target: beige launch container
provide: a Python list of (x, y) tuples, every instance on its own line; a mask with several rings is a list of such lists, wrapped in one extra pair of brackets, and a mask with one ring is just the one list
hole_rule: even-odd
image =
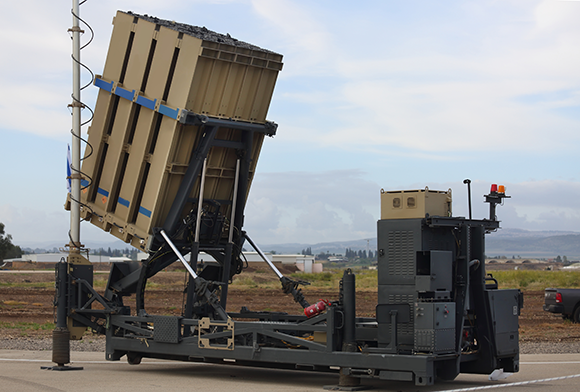
[[(88, 146), (81, 169), (83, 173), (82, 216), (93, 224), (139, 249), (147, 250), (152, 228), (162, 226), (201, 136), (200, 127), (179, 122), (190, 112), (214, 117), (252, 123), (264, 124), (278, 73), (283, 68), (280, 55), (205, 29), (119, 11), (112, 22), (114, 26), (103, 75), (96, 78), (95, 85), (100, 88), (92, 124), (89, 128)], [(208, 153), (204, 199), (232, 200), (237, 157), (235, 149), (215, 146)], [(251, 182), (265, 133), (255, 133), (249, 175)], [(241, 138), (240, 130), (219, 128), (216, 139), (239, 142)], [(199, 180), (190, 197), (197, 198), (199, 194)], [(192, 208), (189, 203), (184, 215)]]
[(430, 216), (439, 216), (446, 217), (451, 216), (452, 208), (452, 201), (451, 188), (447, 191), (440, 191), (430, 190), (427, 186), (423, 189), (415, 190), (389, 191), (381, 190), (381, 219), (399, 219), (424, 218), (427, 214)]

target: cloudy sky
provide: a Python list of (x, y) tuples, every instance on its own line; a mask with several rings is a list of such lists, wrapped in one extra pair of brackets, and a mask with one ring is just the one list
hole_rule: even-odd
[[(503, 227), (536, 230), (580, 231), (580, 1), (527, 0), (431, 1), (378, 0), (357, 2), (330, 0), (186, 0), (88, 0), (81, 8), (81, 15), (95, 30), (95, 41), (82, 52), (82, 60), (97, 74), (102, 72), (112, 27), (111, 20), (118, 9), (205, 27), (283, 54), (284, 63), (267, 118), (280, 124), (276, 137), (265, 141), (246, 211), (246, 230), (261, 244), (298, 242), (311, 243), (374, 237), (380, 210), (380, 190), (421, 189), (453, 190), (455, 215), (467, 215), (466, 177), (472, 180), (474, 218), (484, 218), (488, 211), (482, 200), (491, 183), (504, 184), (512, 197), (497, 211)], [(49, 241), (67, 243), (68, 213), (64, 211), (66, 150), (70, 141), (71, 43), (67, 30), (72, 25), (71, 2), (31, 0), (25, 4), (6, 2), (0, 32), (2, 55), (0, 65), (0, 218), (15, 243), (27, 246)], [(82, 242), (110, 241), (112, 237), (85, 223), (81, 228)], [(83, 101), (94, 107), (97, 89), (91, 85), (83, 94)]]

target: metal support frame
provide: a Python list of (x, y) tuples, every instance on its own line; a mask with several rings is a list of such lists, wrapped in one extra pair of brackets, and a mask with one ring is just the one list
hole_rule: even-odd
[[(354, 273), (346, 271), (341, 284), (340, 300), (328, 308), (327, 312), (309, 319), (305, 316), (268, 312), (252, 312), (228, 313), (215, 307), (217, 317), (184, 317), (140, 315), (136, 317), (112, 312), (107, 316), (109, 324), (107, 331), (107, 360), (117, 360), (126, 354), (130, 363), (137, 363), (143, 357), (222, 363), (226, 349), (228, 358), (238, 364), (334, 372), (340, 369), (341, 383), (358, 384), (361, 377), (374, 377), (382, 379), (414, 381), (416, 385), (431, 385), (436, 378), (453, 379), (461, 372), (485, 373), (500, 365), (517, 370), (518, 364), (517, 353), (504, 354), (500, 359), (497, 353), (489, 295), (484, 266), (474, 260), (481, 259), (484, 251), (483, 238), (486, 231), (497, 225), (497, 221), (431, 217), (417, 220), (420, 228), (446, 243), (437, 231), (452, 237), (459, 236), (451, 242), (460, 245), (456, 252), (439, 251), (437, 258), (454, 255), (454, 330), (461, 331), (469, 324), (464, 317), (475, 317), (479, 343), (479, 352), (466, 356), (462, 355), (461, 333), (453, 336), (453, 350), (440, 352), (422, 352), (420, 356), (399, 346), (397, 329), (399, 324), (413, 322), (409, 315), (412, 308), (406, 304), (378, 305), (376, 318), (356, 318)], [(181, 262), (195, 282), (197, 298), (204, 296), (211, 305), (220, 303), (210, 301), (212, 294), (207, 283), (187, 262), (183, 256), (184, 249), (175, 244), (165, 231), (161, 229), (160, 234), (173, 257)], [(390, 345), (381, 347), (364, 346), (360, 354), (359, 345), (372, 344), (377, 338), (377, 328), (390, 323)], [(250, 244), (255, 245), (248, 234), (243, 236)], [(309, 341), (304, 336), (318, 337)], [(442, 301), (452, 301), (447, 296)]]
[[(494, 316), (490, 310), (492, 297), (487, 286), (484, 266), (471, 261), (484, 258), (484, 233), (499, 228), (497, 219), (478, 220), (438, 216), (405, 220), (413, 226), (415, 248), (405, 263), (416, 263), (417, 252), (423, 252), (421, 263), (434, 252), (448, 269), (444, 273), (452, 274), (452, 281), (439, 297), (417, 292), (414, 274), (389, 277), (381, 284), (402, 287), (413, 292), (412, 299), (418, 303), (452, 303), (454, 335), (444, 335), (452, 348), (434, 349), (414, 348), (407, 336), (398, 334), (403, 329), (414, 328), (413, 303), (395, 304), (383, 301), (376, 318), (356, 318), (355, 278), (351, 271), (346, 271), (341, 282), (340, 300), (329, 305), (325, 313), (312, 317), (272, 312), (253, 312), (243, 309), (238, 313), (228, 313), (226, 309), (231, 266), (238, 262), (242, 246), (246, 240), (258, 253), (281, 281), (284, 293), (289, 293), (304, 307), (309, 306), (298, 287), (301, 283), (285, 277), (242, 228), (245, 200), (248, 190), (254, 132), (269, 132), (268, 126), (218, 119), (187, 113), (179, 119), (184, 124), (203, 126), (197, 145), (163, 226), (155, 229), (151, 255), (138, 269), (127, 268), (125, 275), (118, 271), (116, 280), (109, 282), (105, 300), (84, 279), (74, 278), (77, 302), (71, 303), (75, 320), (107, 334), (107, 360), (117, 360), (126, 354), (130, 363), (137, 363), (144, 357), (192, 361), (221, 362), (227, 349), (227, 357), (239, 364), (324, 371), (340, 371), (341, 382), (357, 384), (362, 377), (412, 381), (417, 385), (432, 385), (436, 378), (453, 379), (462, 371), (480, 373), (495, 369), (499, 364), (516, 369), (518, 361), (511, 351), (499, 358), (494, 329)], [(225, 201), (231, 205), (228, 224), (217, 239), (202, 231), (202, 221), (214, 219), (211, 206), (224, 201), (204, 200), (206, 161), (211, 148), (216, 146), (236, 149), (238, 157), (231, 200)], [(145, 312), (144, 301), (146, 279), (179, 260), (190, 275), (183, 316), (150, 316)], [(465, 327), (478, 332), (478, 352), (469, 356), (462, 355), (462, 333)], [(220, 126), (241, 130), (241, 140), (234, 142), (215, 140)], [(220, 266), (197, 270), (198, 253), (203, 250), (215, 257)], [(120, 297), (136, 292), (137, 316), (128, 315)], [(492, 194), (487, 200), (494, 218), (495, 205), (504, 198)], [(106, 319), (106, 328), (91, 320), (92, 315)], [(91, 310), (90, 304), (99, 301), (105, 309)], [(199, 180), (199, 194), (196, 199), (190, 195)], [(424, 231), (430, 236), (428, 241), (416, 240)], [(184, 219), (184, 209), (190, 202), (192, 210)], [(183, 256), (191, 252), (189, 264)], [(407, 268), (416, 272), (417, 265)], [(183, 234), (194, 232), (193, 238)], [(379, 281), (379, 301), (382, 294)]]
[(198, 287), (198, 291), (203, 293), (203, 294), (211, 305), (212, 305), (222, 320), (227, 320), (229, 317), (225, 311), (215, 299), (212, 294), (207, 288), (203, 279), (199, 277), (195, 271), (191, 267), (183, 257), (179, 251), (163, 230), (162, 229), (160, 233), (180, 261), (189, 273), (196, 283), (196, 287)]
[(209, 152), (218, 129), (215, 125), (204, 129), (204, 132), (196, 150), (192, 155), (192, 158), (181, 183), (178, 192), (164, 223), (163, 229), (171, 235), (174, 234), (181, 216), (183, 210), (188, 200), (189, 195), (195, 184)]
[[(154, 237), (151, 243), (151, 249), (155, 249), (143, 263), (142, 267), (111, 283), (107, 290), (112, 299), (121, 302), (118, 298), (136, 291), (137, 312), (141, 314), (145, 307), (144, 297), (146, 281), (160, 271), (190, 252), (190, 262), (187, 267), (190, 277), (186, 297), (184, 317), (192, 317), (196, 311), (194, 304), (201, 298), (208, 301), (220, 319), (226, 319), (225, 309), (227, 304), (228, 283), (233, 273), (239, 272), (239, 266), (235, 272), (231, 270), (234, 261), (238, 259), (245, 238), (242, 234), (243, 215), (250, 179), (250, 171), (255, 131), (273, 136), (277, 125), (273, 123), (256, 124), (224, 119), (218, 119), (192, 113), (188, 113), (187, 117), (182, 117), (180, 121), (184, 124), (202, 126), (196, 149), (192, 154), (190, 162), (182, 178), (181, 183), (162, 227), (154, 228)], [(219, 147), (236, 149), (238, 157), (232, 200), (204, 200), (205, 162), (212, 147)], [(202, 237), (201, 223), (204, 218), (204, 203), (231, 204), (227, 237), (223, 237), (219, 243), (206, 243)], [(199, 251), (209, 252), (220, 264), (220, 276), (202, 277), (205, 283), (193, 277), (191, 270), (196, 274)], [(191, 222), (195, 221), (194, 238), (191, 242), (185, 241), (179, 231), (184, 223), (182, 214), (187, 203), (195, 203), (197, 208)], [(239, 142), (226, 142), (215, 138), (220, 127), (238, 130), (242, 134)], [(221, 298), (206, 295), (206, 291), (217, 285), (221, 287)], [(198, 180), (200, 191), (197, 200), (190, 198), (191, 193)], [(170, 249), (168, 239), (176, 249)], [(203, 289), (198, 286), (203, 285)]]

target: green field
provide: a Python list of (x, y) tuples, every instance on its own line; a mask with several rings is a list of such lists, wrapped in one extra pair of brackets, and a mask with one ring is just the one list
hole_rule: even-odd
[[(498, 280), (499, 289), (515, 288), (525, 290), (543, 290), (548, 287), (569, 288), (580, 288), (580, 271), (556, 271), (534, 270), (509, 270), (505, 271), (491, 271), (492, 276)], [(338, 281), (342, 278), (343, 270), (329, 270), (321, 273), (310, 274), (298, 273), (292, 274), (292, 278), (303, 280), (310, 282), (312, 287), (325, 288), (330, 288), (337, 287)], [(352, 269), (356, 275), (356, 283), (357, 289), (368, 290), (377, 290), (377, 280), (378, 270), (372, 270)]]
[(494, 278), (498, 280), (499, 288), (518, 288), (524, 290), (542, 290), (549, 287), (558, 288), (580, 288), (580, 271), (551, 271), (519, 270), (507, 270), (505, 271), (493, 271), (492, 274)]

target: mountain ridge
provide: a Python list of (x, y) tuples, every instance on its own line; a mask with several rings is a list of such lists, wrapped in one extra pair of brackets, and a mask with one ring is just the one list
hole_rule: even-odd
[[(553, 258), (559, 255), (566, 256), (570, 259), (580, 259), (580, 233), (568, 231), (530, 231), (522, 229), (507, 228), (499, 230), (486, 236), (486, 255), (490, 257), (503, 256), (510, 257), (515, 256), (545, 258)], [(262, 251), (273, 251), (279, 254), (299, 254), (309, 247), (313, 254), (327, 253), (334, 254), (343, 254), (348, 247), (354, 251), (363, 250), (377, 251), (377, 239), (375, 237), (355, 240), (345, 240), (316, 243), (288, 243), (266, 244), (258, 243)], [(86, 247), (90, 249), (120, 249), (131, 248), (130, 245), (119, 240), (109, 242), (97, 241), (86, 241)], [(55, 248), (62, 248), (62, 244), (53, 242), (40, 242), (42, 243), (20, 245), (23, 249), (38, 250), (44, 249), (51, 251)], [(252, 250), (250, 244), (245, 244), (244, 248), (248, 251)]]

